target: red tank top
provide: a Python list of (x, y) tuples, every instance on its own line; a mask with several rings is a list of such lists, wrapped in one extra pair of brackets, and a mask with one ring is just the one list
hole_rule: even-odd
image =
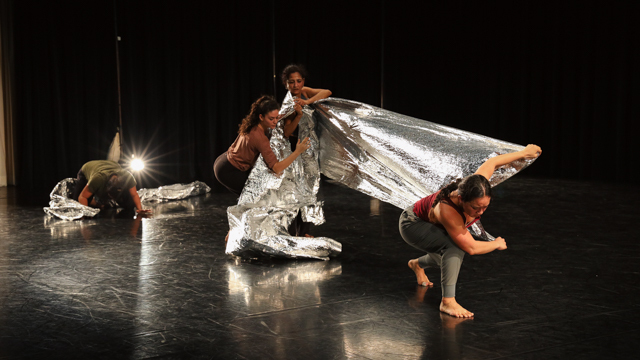
[(413, 212), (420, 218), (425, 221), (429, 222), (428, 215), (438, 194), (440, 193), (440, 190), (432, 194), (419, 200), (414, 204), (413, 208)]
[[(428, 215), (438, 194), (440, 193), (440, 190), (435, 193), (428, 196), (418, 201), (414, 204), (413, 211), (418, 217), (425, 221), (430, 222)], [(441, 202), (453, 207), (461, 216), (464, 224), (466, 222), (466, 217), (462, 209), (458, 206), (451, 202), (447, 199), (443, 199)], [(481, 218), (477, 217), (471, 222), (464, 227), (468, 228)]]

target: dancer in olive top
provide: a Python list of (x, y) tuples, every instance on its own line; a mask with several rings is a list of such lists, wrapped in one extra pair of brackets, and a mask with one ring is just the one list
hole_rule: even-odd
[(86, 206), (99, 207), (104, 207), (111, 199), (117, 202), (118, 205), (128, 210), (134, 207), (138, 214), (150, 214), (152, 210), (143, 209), (139, 196), (136, 189), (136, 182), (133, 176), (130, 172), (123, 169), (117, 162), (108, 160), (94, 160), (84, 164), (78, 173), (76, 187), (74, 191), (73, 199)]
[(471, 317), (475, 315), (458, 304), (455, 298), (456, 283), (465, 252), (471, 255), (483, 254), (507, 248), (506, 242), (501, 236), (492, 241), (476, 241), (466, 229), (477, 221), (487, 208), (491, 200), (491, 186), (489, 181), (496, 168), (520, 159), (534, 159), (542, 153), (541, 148), (535, 145), (529, 145), (524, 149), (517, 152), (499, 155), (485, 161), (473, 175), (457, 180), (435, 193), (422, 199), (404, 210), (400, 217), (399, 228), (403, 239), (410, 245), (428, 253), (424, 256), (409, 261), (408, 266), (415, 272), (418, 284), (425, 286), (433, 285), (424, 272), (424, 268), (437, 267), (441, 269), (442, 299), (440, 311), (456, 317)]

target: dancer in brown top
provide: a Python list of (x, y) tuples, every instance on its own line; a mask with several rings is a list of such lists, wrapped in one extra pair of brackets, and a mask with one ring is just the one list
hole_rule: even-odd
[(217, 158), (214, 164), (214, 173), (219, 182), (236, 195), (240, 195), (251, 169), (261, 153), (268, 167), (276, 173), (280, 173), (286, 168), (302, 153), (309, 148), (309, 139), (307, 138), (302, 141), (298, 141), (296, 149), (292, 154), (283, 160), (278, 162), (277, 158), (271, 149), (267, 133), (268, 129), (274, 129), (279, 119), (278, 114), (280, 106), (273, 97), (264, 95), (252, 104), (250, 112), (243, 120), (239, 127), (239, 135), (228, 150)]
[(528, 145), (525, 149), (512, 153), (499, 155), (485, 161), (473, 175), (457, 180), (435, 193), (420, 200), (403, 211), (399, 221), (400, 232), (406, 243), (428, 253), (424, 256), (409, 261), (408, 266), (415, 272), (418, 284), (425, 286), (433, 285), (424, 272), (424, 268), (437, 267), (441, 269), (442, 298), (440, 311), (456, 317), (473, 317), (473, 313), (465, 309), (456, 302), (455, 295), (456, 282), (464, 254), (477, 255), (507, 248), (506, 242), (501, 236), (492, 241), (476, 241), (467, 229), (485, 212), (491, 200), (491, 186), (489, 181), (496, 168), (520, 159), (534, 159), (542, 153), (541, 148), (535, 145)]

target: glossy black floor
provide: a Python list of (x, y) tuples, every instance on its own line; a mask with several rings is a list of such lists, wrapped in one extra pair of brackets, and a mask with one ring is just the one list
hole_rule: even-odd
[[(67, 222), (46, 217), (41, 206), (19, 206), (15, 188), (0, 188), (0, 359), (78, 358), (85, 359), (563, 359), (630, 359), (639, 357), (640, 321), (639, 237), (636, 232), (640, 191), (635, 187), (534, 179), (518, 176), (497, 187), (497, 194), (482, 221), (489, 232), (507, 238), (508, 250), (465, 258), (458, 284), (458, 301), (477, 315), (473, 319), (460, 320), (439, 313), (440, 287), (420, 288), (406, 262), (421, 254), (402, 242), (396, 226), (400, 210), (334, 184), (323, 183), (327, 223), (314, 229), (312, 233), (331, 237), (343, 243), (343, 254), (329, 261), (281, 260), (243, 260), (223, 254), (223, 239), (227, 229), (225, 208), (234, 202), (233, 195), (222, 193), (154, 206), (155, 216), (146, 220), (110, 214), (91, 220)], [(427, 271), (432, 280), (438, 280), (438, 271)]]

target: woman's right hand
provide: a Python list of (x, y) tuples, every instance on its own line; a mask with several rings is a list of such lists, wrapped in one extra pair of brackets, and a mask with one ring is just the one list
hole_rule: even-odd
[(506, 250), (507, 248), (506, 241), (502, 237), (498, 237), (493, 241), (498, 245), (497, 250)]
[(309, 136), (302, 141), (298, 140), (296, 147), (296, 151), (300, 154), (301, 154), (305, 151), (310, 147), (310, 143)]

